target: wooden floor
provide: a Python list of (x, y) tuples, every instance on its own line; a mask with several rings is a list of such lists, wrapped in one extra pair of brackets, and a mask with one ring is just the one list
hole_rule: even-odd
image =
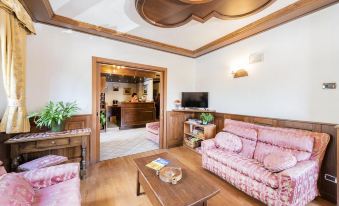
[[(136, 197), (136, 169), (133, 162), (134, 158), (146, 156), (159, 153), (165, 151), (167, 151), (173, 155), (179, 160), (191, 169), (199, 174), (208, 181), (209, 181), (221, 189), (220, 193), (208, 201), (208, 206), (225, 206), (229, 205), (236, 206), (250, 206), (263, 205), (262, 203), (248, 196), (231, 185), (201, 167), (201, 156), (189, 150), (182, 147), (179, 147), (167, 150), (158, 150), (104, 161), (97, 164), (88, 169), (88, 177), (81, 182), (82, 205), (89, 206), (152, 206), (146, 195)], [(309, 204), (309, 206), (330, 206), (334, 205), (318, 197), (316, 200)]]

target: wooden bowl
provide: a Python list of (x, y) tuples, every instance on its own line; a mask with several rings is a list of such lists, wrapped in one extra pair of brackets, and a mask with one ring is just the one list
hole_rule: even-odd
[(160, 172), (159, 176), (162, 181), (169, 183), (175, 184), (182, 179), (182, 172), (181, 168), (177, 167), (164, 167), (164, 168), (160, 170)]

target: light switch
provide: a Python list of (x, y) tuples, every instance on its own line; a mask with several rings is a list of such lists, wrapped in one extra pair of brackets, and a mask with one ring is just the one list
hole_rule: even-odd
[(323, 83), (323, 89), (336, 89), (336, 83)]

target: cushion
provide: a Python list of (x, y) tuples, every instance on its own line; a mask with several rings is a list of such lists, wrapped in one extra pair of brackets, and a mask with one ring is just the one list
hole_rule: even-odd
[(80, 181), (79, 178), (74, 178), (51, 186), (50, 186), (37, 191), (34, 203), (31, 205), (36, 206), (53, 205), (57, 206), (59, 205), (72, 206), (76, 206), (81, 205), (80, 185)]
[(257, 140), (257, 135), (258, 135), (256, 130), (255, 129), (243, 127), (230, 124), (226, 124), (223, 130), (223, 131), (228, 132), (241, 137), (255, 141)]
[(20, 171), (26, 171), (48, 167), (60, 164), (64, 162), (68, 161), (68, 158), (63, 156), (53, 155), (49, 155), (42, 157), (29, 162), (23, 164), (18, 167)]
[(280, 172), (284, 170), (288, 169), (296, 165), (297, 164), (297, 160), (295, 156), (288, 152), (276, 152), (268, 155), (264, 158), (264, 163), (263, 161), (265, 168), (266, 168), (272, 172)]
[(242, 150), (242, 143), (241, 139), (237, 136), (233, 134), (226, 132), (220, 132), (216, 135), (215, 139), (215, 143), (218, 148), (221, 148), (229, 151), (238, 153), (239, 152)]
[(255, 180), (275, 189), (279, 187), (278, 176), (276, 173), (273, 173), (265, 168), (262, 163), (259, 162), (254, 159), (250, 159), (238, 154), (220, 149), (210, 149), (212, 150), (207, 150), (206, 155), (209, 157), (238, 172)]
[(17, 174), (13, 173), (9, 173), (0, 177), (0, 205), (29, 205), (33, 203), (35, 193), (33, 187), (22, 177)]

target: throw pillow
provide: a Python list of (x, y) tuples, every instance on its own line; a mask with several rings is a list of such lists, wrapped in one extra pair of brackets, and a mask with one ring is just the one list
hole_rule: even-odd
[(219, 148), (221, 148), (229, 151), (238, 153), (239, 152), (242, 150), (242, 142), (240, 138), (236, 135), (226, 132), (220, 132), (216, 135), (215, 140), (216, 146)]
[(33, 187), (21, 176), (17, 174), (13, 173), (9, 173), (0, 177), (0, 205), (31, 205), (33, 202), (35, 193)]
[(288, 152), (275, 152), (266, 156), (263, 161), (264, 167), (272, 172), (280, 172), (284, 170), (288, 169), (296, 165), (297, 164), (297, 160), (295, 156), (292, 154)]

